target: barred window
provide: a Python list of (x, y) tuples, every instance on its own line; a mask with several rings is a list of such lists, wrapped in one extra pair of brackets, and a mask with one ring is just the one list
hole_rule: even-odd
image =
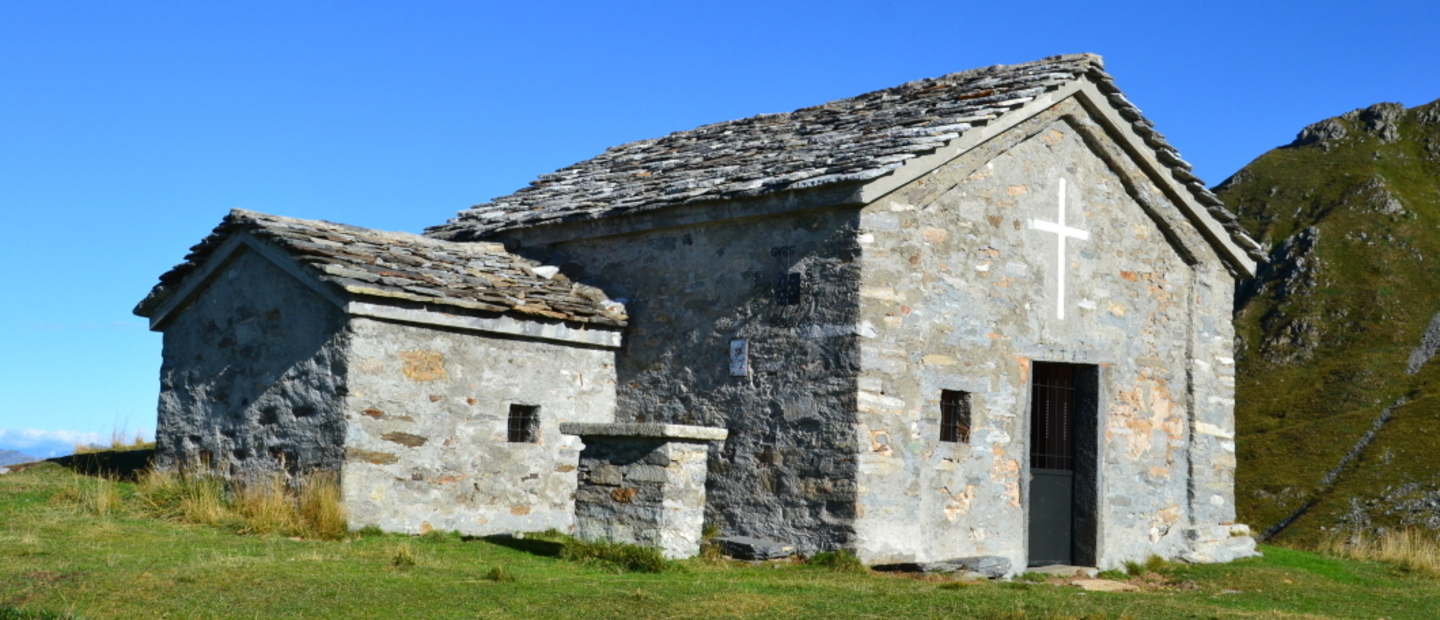
[(969, 393), (961, 391), (941, 390), (941, 417), (940, 440), (944, 442), (968, 443), (971, 425), (971, 413)]
[(1035, 362), (1032, 369), (1031, 436), (1031, 468), (1073, 471), (1075, 467), (1074, 414), (1076, 399), (1076, 366), (1067, 364)]
[(539, 407), (532, 405), (511, 404), (509, 408), (508, 423), (508, 441), (514, 443), (537, 443), (539, 438)]

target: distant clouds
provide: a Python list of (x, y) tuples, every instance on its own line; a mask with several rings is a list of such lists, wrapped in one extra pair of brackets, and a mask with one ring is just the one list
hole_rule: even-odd
[[(29, 429), (0, 429), (0, 450), (15, 450), (34, 457), (45, 458), (67, 455), (73, 453), (76, 445), (109, 445), (111, 439), (94, 432), (81, 432), (64, 430), (52, 431)], [(124, 438), (128, 442), (134, 439), (132, 435)], [(153, 434), (146, 433), (147, 437)]]

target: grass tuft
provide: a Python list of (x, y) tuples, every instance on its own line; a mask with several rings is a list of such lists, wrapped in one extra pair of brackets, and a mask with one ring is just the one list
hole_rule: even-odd
[(121, 493), (116, 481), (101, 477), (89, 477), (77, 476), (71, 479), (69, 486), (53, 496), (52, 501), (58, 504), (69, 506), (83, 514), (101, 517), (107, 517), (123, 508)]
[(231, 519), (224, 481), (213, 475), (186, 470), (152, 470), (141, 473), (137, 483), (137, 495), (146, 511), (154, 516), (171, 520), (207, 525), (220, 525), (228, 523)]
[(807, 565), (823, 568), (836, 572), (847, 573), (868, 573), (870, 569), (851, 552), (847, 550), (819, 552), (806, 561)]
[(702, 531), (701, 542), (698, 557), (703, 561), (711, 563), (723, 562), (725, 558), (720, 545), (714, 540), (719, 537), (721, 532), (718, 524), (712, 523), (704, 524)]
[(1142, 562), (1136, 561), (1126, 561), (1124, 564), (1125, 573), (1130, 576), (1139, 577), (1150, 574), (1164, 575), (1173, 569), (1173, 565), (1160, 556), (1152, 555)]
[(680, 565), (667, 559), (655, 548), (631, 544), (605, 541), (584, 541), (552, 529), (542, 532), (524, 534), (524, 540), (537, 541), (559, 545), (558, 557), (565, 560), (627, 572), (656, 573), (680, 569)]
[(460, 538), (450, 533), (439, 530), (431, 530), (419, 536), (420, 540), (427, 543), (443, 543), (453, 538)]
[(348, 532), (348, 524), (341, 496), (341, 489), (338, 474), (334, 472), (317, 472), (303, 478), (300, 483), (298, 498), (299, 517), (309, 537), (330, 540), (344, 539)]
[(297, 533), (301, 528), (298, 522), (298, 512), (288, 496), (286, 481), (283, 475), (279, 473), (232, 485), (233, 501), (233, 508), (244, 520), (245, 525), (241, 528), (240, 532), (265, 535)]
[(414, 567), (417, 562), (417, 557), (411, 546), (407, 543), (401, 543), (395, 547), (392, 553), (390, 561), (390, 566), (396, 569), (406, 569)]
[(486, 573), (484, 579), (496, 582), (512, 582), (516, 581), (516, 577), (511, 573), (500, 566), (496, 566)]
[(618, 569), (623, 571), (647, 573), (658, 573), (675, 568), (674, 564), (663, 557), (658, 549), (630, 544), (603, 541), (589, 542), (573, 539), (563, 545), (560, 555), (561, 559)]

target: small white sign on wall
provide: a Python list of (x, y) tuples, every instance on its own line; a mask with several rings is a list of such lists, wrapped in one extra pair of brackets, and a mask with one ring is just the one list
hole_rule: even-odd
[(729, 372), (731, 377), (746, 377), (749, 373), (748, 350), (748, 340), (744, 339), (732, 339), (729, 345)]

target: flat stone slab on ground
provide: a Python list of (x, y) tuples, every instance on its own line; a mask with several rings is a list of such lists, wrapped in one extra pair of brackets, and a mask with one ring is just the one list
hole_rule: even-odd
[(1084, 577), (1093, 578), (1099, 573), (1098, 569), (1093, 567), (1087, 567), (1063, 565), (1051, 565), (1047, 566), (1034, 567), (1028, 568), (1026, 572), (1065, 577)]
[(1010, 561), (1006, 558), (998, 556), (974, 556), (929, 562), (908, 562), (877, 565), (872, 567), (876, 571), (923, 573), (929, 574), (942, 573), (953, 573), (961, 571), (970, 571), (979, 573), (989, 578), (1000, 578), (1010, 571)]
[(776, 541), (743, 536), (717, 537), (715, 541), (725, 555), (738, 559), (747, 560), (763, 560), (785, 558), (795, 553), (795, 547), (789, 544)]
[(1085, 591), (1115, 592), (1132, 592), (1141, 590), (1138, 586), (1132, 584), (1116, 581), (1104, 579), (1080, 579), (1071, 583)]

